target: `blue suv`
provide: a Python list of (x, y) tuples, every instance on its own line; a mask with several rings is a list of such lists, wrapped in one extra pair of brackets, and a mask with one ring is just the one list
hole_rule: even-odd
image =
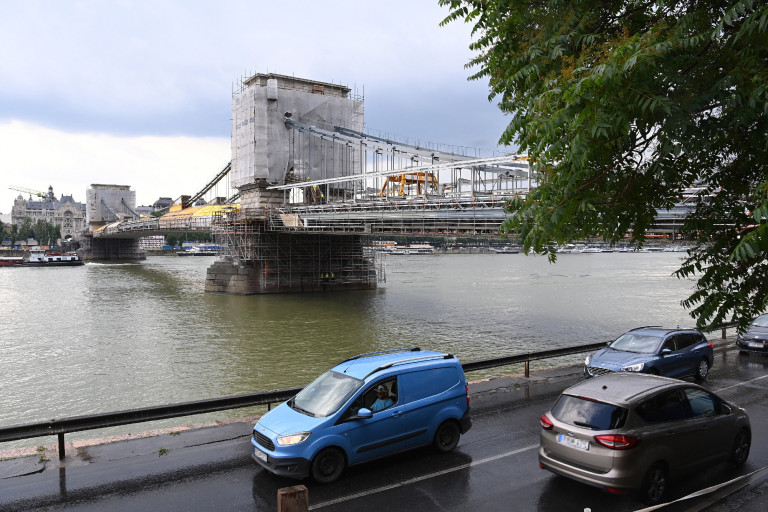
[(637, 328), (627, 332), (592, 355), (588, 356), (585, 361), (584, 373), (587, 378), (614, 372), (639, 372), (679, 378), (692, 375), (697, 380), (705, 380), (714, 361), (713, 346), (702, 333), (694, 329), (666, 329), (654, 326)]
[(253, 459), (264, 468), (277, 475), (301, 478), (311, 475), (318, 483), (329, 483), (338, 479), (347, 466), (425, 445), (433, 444), (438, 451), (446, 452), (455, 448), (461, 435), (471, 428), (468, 386), (460, 361), (453, 355), (414, 348), (363, 354), (342, 362), (320, 376), (296, 395), (263, 416), (254, 427), (251, 442), (253, 446)]

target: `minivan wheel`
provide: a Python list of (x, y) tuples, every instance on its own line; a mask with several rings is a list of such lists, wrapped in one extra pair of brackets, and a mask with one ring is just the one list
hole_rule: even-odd
[(339, 478), (345, 468), (345, 458), (342, 452), (336, 448), (330, 447), (322, 450), (316, 455), (312, 462), (311, 469), (312, 478), (319, 483), (325, 484), (333, 482)]
[(700, 381), (706, 379), (709, 369), (709, 365), (706, 359), (702, 359), (699, 363), (695, 375), (695, 379)]
[(458, 444), (460, 436), (460, 432), (458, 424), (454, 421), (449, 420), (442, 423), (437, 430), (434, 439), (434, 445), (437, 450), (441, 452), (448, 452), (454, 449)]
[(660, 463), (656, 463), (649, 469), (644, 478), (640, 492), (640, 498), (643, 503), (650, 505), (659, 503), (662, 499), (666, 490), (667, 484), (667, 471), (665, 466)]
[(737, 435), (734, 441), (730, 459), (731, 463), (737, 465), (741, 465), (745, 463), (749, 455), (751, 444), (751, 435), (747, 429), (742, 429)]

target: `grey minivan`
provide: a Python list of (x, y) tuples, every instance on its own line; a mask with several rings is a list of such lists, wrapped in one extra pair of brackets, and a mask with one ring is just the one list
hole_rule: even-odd
[(540, 417), (541, 432), (539, 455), (540, 467), (572, 479), (616, 493), (639, 489), (642, 502), (653, 504), (662, 500), (670, 480), (701, 466), (727, 460), (735, 464), (743, 464), (748, 458), (751, 442), (751, 429), (748, 416), (742, 408), (727, 402), (704, 388), (693, 383), (652, 375), (621, 372), (586, 380), (565, 390), (550, 410)]

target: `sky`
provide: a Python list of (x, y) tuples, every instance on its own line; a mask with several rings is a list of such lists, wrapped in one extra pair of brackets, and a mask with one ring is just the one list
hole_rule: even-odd
[(509, 120), (488, 97), (488, 81), (467, 81), (472, 71), (464, 66), (473, 57), (471, 27), (460, 21), (438, 26), (449, 11), (435, 0), (342, 1), (178, 0), (4, 0), (0, 1), (0, 163), (0, 213), (9, 214), (19, 187), (46, 192), (53, 185), (55, 195), (72, 195), (76, 201), (85, 202), (86, 189), (93, 183), (128, 185), (136, 192), (137, 205), (149, 205), (162, 196), (174, 198), (199, 191), (230, 159), (232, 89), (241, 78), (257, 73), (275, 73), (346, 85), (365, 96), (365, 126), (372, 133), (493, 150)]

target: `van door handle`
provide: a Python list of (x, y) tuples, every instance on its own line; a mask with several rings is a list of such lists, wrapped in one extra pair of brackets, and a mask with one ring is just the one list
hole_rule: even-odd
[(402, 415), (402, 411), (394, 411), (391, 416), (394, 417), (398, 417)]

